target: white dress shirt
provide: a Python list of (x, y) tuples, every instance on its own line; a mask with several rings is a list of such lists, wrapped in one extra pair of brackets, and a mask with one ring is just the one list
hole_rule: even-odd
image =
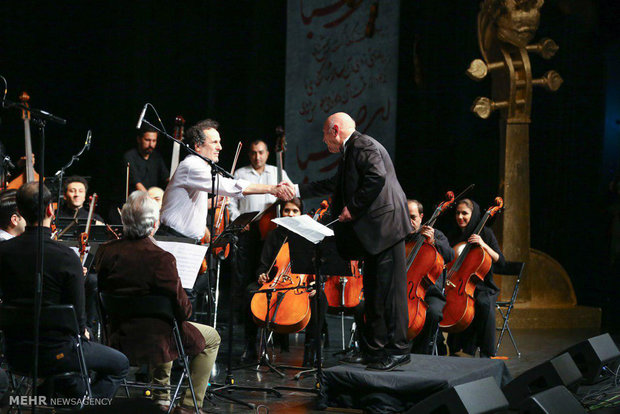
[(13, 235), (1, 229), (0, 230), (0, 241), (3, 241), (8, 240), (14, 237)]
[[(212, 186), (211, 168), (205, 161), (194, 155), (189, 154), (179, 165), (165, 191), (162, 203), (161, 216), (161, 223), (189, 237), (200, 240), (204, 235), (208, 210), (208, 193), (214, 193)], [(230, 179), (219, 176), (215, 179), (218, 190), (217, 195), (244, 198), (242, 192), (251, 183), (242, 179)]]
[[(253, 211), (261, 211), (276, 201), (276, 197), (270, 194), (251, 194), (242, 199), (231, 199), (228, 204), (232, 221), (236, 219), (240, 214)], [(260, 174), (250, 165), (237, 169), (234, 174), (235, 178), (245, 180), (253, 183), (260, 184), (277, 185), (277, 167), (272, 165), (266, 165), (262, 174)], [(284, 169), (282, 172), (282, 181), (291, 182)]]

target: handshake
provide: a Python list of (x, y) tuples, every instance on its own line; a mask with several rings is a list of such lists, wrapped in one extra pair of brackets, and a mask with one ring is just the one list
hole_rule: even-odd
[(281, 200), (285, 201), (289, 201), (295, 197), (296, 193), (295, 187), (291, 183), (283, 181), (277, 185), (272, 188), (271, 194)]

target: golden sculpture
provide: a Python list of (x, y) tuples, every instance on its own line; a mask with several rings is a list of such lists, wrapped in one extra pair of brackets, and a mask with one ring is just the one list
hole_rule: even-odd
[[(503, 251), (508, 260), (526, 262), (526, 274), (520, 294), (520, 300), (540, 305), (553, 306), (576, 306), (575, 295), (569, 278), (562, 266), (546, 254), (530, 249), (530, 198), (529, 175), (529, 128), (533, 86), (541, 86), (550, 91), (556, 91), (562, 83), (562, 79), (556, 71), (549, 71), (539, 78), (533, 79), (529, 53), (537, 53), (545, 59), (553, 57), (559, 48), (554, 41), (546, 38), (531, 44), (540, 23), (540, 10), (545, 0), (483, 0), (478, 17), (478, 40), (482, 59), (474, 60), (467, 71), (468, 76), (477, 81), (484, 79), (490, 72), (492, 79), (492, 98), (480, 97), (476, 98), (471, 110), (481, 118), (486, 119), (495, 111), (500, 111), (501, 160), (500, 165), (500, 192), (504, 198), (506, 207), (498, 229)], [(552, 282), (553, 289), (540, 289), (542, 279)]]

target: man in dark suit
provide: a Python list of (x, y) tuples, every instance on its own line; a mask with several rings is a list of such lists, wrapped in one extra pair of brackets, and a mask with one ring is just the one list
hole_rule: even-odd
[(303, 199), (332, 193), (333, 212), (339, 212), (339, 221), (334, 227), (338, 249), (341, 255), (348, 259), (364, 259), (364, 287), (366, 324), (364, 332), (365, 354), (352, 354), (344, 361), (355, 363), (367, 363), (370, 370), (390, 370), (409, 361), (409, 344), (407, 338), (408, 317), (406, 292), (405, 247), (404, 239), (412, 230), (407, 209), (406, 197), (396, 177), (393, 164), (385, 148), (376, 140), (355, 130), (355, 121), (346, 113), (335, 113), (327, 118), (323, 127), (323, 140), (331, 153), (343, 153), (336, 175), (330, 179), (299, 185), (299, 193)]

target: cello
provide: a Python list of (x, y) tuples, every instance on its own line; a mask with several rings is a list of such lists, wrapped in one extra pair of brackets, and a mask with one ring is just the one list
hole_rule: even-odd
[[(409, 325), (407, 335), (409, 340), (415, 338), (423, 329), (426, 318), (428, 306), (425, 299), (427, 289), (436, 282), (444, 268), (444, 260), (435, 247), (429, 243), (425, 237), (419, 235), (416, 239), (406, 243), (407, 260), (406, 264), (407, 272), (407, 281)], [(425, 225), (432, 227), (435, 223), (438, 217), (450, 207), (454, 203), (455, 199), (454, 193), (450, 191), (446, 193), (446, 199), (438, 205), (433, 214)]]
[[(261, 239), (264, 240), (270, 232), (276, 228), (276, 225), (271, 220), (280, 216), (280, 212), (279, 207), (281, 201), (277, 200), (263, 212), (257, 223)], [(276, 155), (277, 177), (277, 183), (282, 182), (283, 174), (283, 156), (286, 150), (286, 144), (287, 146), (284, 130), (280, 125), (276, 129)]]
[[(10, 182), (7, 186), (8, 189), (19, 189), (24, 183), (28, 183), (34, 181), (38, 181), (39, 175), (34, 170), (30, 124), (30, 112), (25, 109), (22, 109), (22, 117), (24, 124), (25, 150), (25, 167), (24, 172)], [(22, 92), (19, 98), (23, 105), (28, 106), (29, 96), (26, 92)]]
[[(288, 237), (285, 237), (282, 246), (267, 273), (271, 275), (273, 268), (278, 271), (270, 283), (263, 284), (259, 290), (264, 291), (272, 290), (275, 294), (270, 296), (268, 303), (268, 293), (255, 293), (251, 302), (251, 309), (254, 320), (258, 326), (263, 327), (269, 325), (271, 330), (278, 333), (291, 333), (298, 332), (308, 325), (311, 315), (308, 282), (310, 275), (291, 273), (290, 252), (288, 242)], [(317, 221), (327, 210), (327, 202), (323, 201), (320, 208), (313, 217)]]
[[(451, 333), (463, 332), (471, 323), (475, 314), (474, 302), (475, 303), (474, 293), (477, 283), (481, 282), (492, 266), (492, 260), (482, 247), (467, 242), (463, 242), (454, 246), (456, 257), (448, 266), (445, 295), (447, 301), (443, 311), (443, 318), (439, 325), (442, 330)], [(475, 229), (472, 234), (480, 234), (488, 220), (500, 211), (504, 205), (502, 197), (496, 197), (494, 205), (489, 207)]]

